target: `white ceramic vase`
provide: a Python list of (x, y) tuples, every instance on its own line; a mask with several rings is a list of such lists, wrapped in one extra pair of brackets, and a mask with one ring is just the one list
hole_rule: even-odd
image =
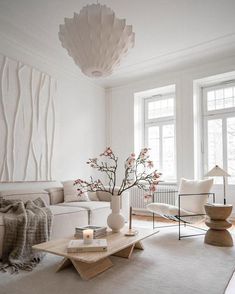
[(107, 222), (108, 226), (112, 229), (113, 232), (120, 232), (120, 230), (124, 227), (125, 221), (124, 216), (120, 213), (121, 205), (121, 196), (112, 195), (111, 198), (111, 204), (110, 202), (112, 212), (111, 213), (108, 217)]

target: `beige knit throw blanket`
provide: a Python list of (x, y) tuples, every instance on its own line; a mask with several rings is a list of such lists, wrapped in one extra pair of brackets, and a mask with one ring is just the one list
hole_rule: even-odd
[(43, 242), (48, 241), (50, 237), (52, 218), (52, 214), (50, 210), (40, 198), (34, 200), (30, 200), (25, 203), (19, 200), (6, 200), (0, 197), (0, 210), (3, 214), (5, 229), (3, 244), (2, 263), (0, 263), (0, 270), (5, 271), (9, 268), (13, 273), (17, 273), (20, 269), (25, 270), (31, 270), (39, 263), (43, 256), (43, 254), (32, 249), (33, 245)]

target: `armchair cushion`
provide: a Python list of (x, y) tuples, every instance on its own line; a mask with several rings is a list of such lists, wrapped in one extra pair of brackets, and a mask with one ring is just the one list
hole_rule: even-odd
[[(162, 216), (177, 216), (178, 214), (178, 207), (171, 205), (170, 205), (163, 203), (151, 203), (147, 205), (147, 209), (152, 212), (156, 214), (158, 214)], [(191, 213), (183, 209), (181, 209), (180, 212), (180, 214), (185, 215), (190, 215)]]
[[(193, 180), (189, 180), (182, 178), (180, 184), (179, 190), (179, 194), (189, 194), (188, 196), (184, 196), (180, 197), (180, 207), (185, 210), (188, 211), (199, 214), (204, 213), (205, 213), (204, 206), (206, 203), (208, 199), (208, 195), (201, 195), (199, 194), (205, 193), (209, 193), (211, 188), (213, 184), (213, 179), (199, 180), (197, 181)], [(191, 194), (197, 194), (195, 195), (189, 195)]]

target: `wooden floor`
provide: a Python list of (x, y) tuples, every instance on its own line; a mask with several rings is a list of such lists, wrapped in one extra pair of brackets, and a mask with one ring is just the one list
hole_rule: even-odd
[[(133, 215), (133, 220), (136, 220), (150, 222), (152, 223), (152, 216), (142, 215)], [(155, 216), (155, 218), (156, 222), (163, 223), (170, 223), (175, 224), (176, 222), (166, 219), (162, 217), (159, 217)], [(233, 225), (233, 226), (228, 230), (233, 231), (235, 230), (235, 220), (230, 220)], [(199, 226), (208, 228), (207, 227), (203, 221), (200, 224), (199, 222)]]

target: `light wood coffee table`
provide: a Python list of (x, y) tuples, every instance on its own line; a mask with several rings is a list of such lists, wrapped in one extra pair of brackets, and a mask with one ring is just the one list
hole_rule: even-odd
[(108, 247), (107, 251), (103, 252), (70, 253), (67, 253), (67, 247), (70, 240), (75, 238), (58, 239), (32, 246), (34, 249), (65, 257), (59, 265), (56, 271), (57, 272), (63, 269), (72, 264), (77, 271), (80, 275), (82, 279), (87, 280), (92, 278), (113, 266), (113, 264), (109, 257), (113, 255), (125, 258), (130, 258), (134, 249), (138, 249), (143, 250), (142, 240), (158, 232), (159, 231), (151, 229), (143, 228), (135, 228), (138, 230), (138, 234), (132, 237), (128, 237), (124, 235), (128, 228), (124, 228), (120, 233), (116, 233), (108, 232), (107, 236), (106, 236)]

